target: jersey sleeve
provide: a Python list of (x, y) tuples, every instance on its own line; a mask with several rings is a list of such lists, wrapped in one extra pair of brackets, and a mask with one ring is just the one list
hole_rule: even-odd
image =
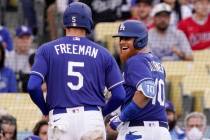
[(45, 78), (44, 78), (47, 73), (47, 60), (46, 58), (44, 49), (41, 47), (37, 50), (35, 57), (35, 59), (34, 63), (32, 67), (31, 74), (33, 74), (37, 75), (42, 78), (43, 82)]
[(108, 90), (110, 90), (114, 87), (118, 85), (123, 83), (125, 81), (122, 78), (122, 76), (119, 68), (115, 60), (111, 55), (107, 60), (105, 68), (106, 77), (105, 78), (105, 84)]
[(136, 88), (137, 91), (141, 91), (144, 95), (145, 96), (149, 98), (153, 98), (156, 94), (156, 88), (155, 81), (153, 79), (152, 74), (149, 63), (146, 61), (136, 60), (132, 60), (134, 61), (129, 61), (127, 65), (126, 72), (126, 83)]
[(125, 72), (126, 83), (129, 84), (129, 85), (137, 88), (140, 84), (142, 82), (145, 80), (153, 80), (151, 71), (149, 67), (149, 65), (146, 61), (136, 60), (130, 60), (132, 61), (128, 61), (126, 65)]

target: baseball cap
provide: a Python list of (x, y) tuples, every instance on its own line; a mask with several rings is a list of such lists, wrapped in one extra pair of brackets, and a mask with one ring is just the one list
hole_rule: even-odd
[(165, 12), (169, 14), (170, 14), (172, 10), (170, 6), (171, 5), (169, 5), (165, 3), (162, 3), (155, 5), (151, 13), (152, 16), (156, 16), (158, 13)]
[(42, 139), (38, 136), (32, 135), (33, 136), (29, 136), (24, 139), (25, 140), (40, 140)]
[(131, 2), (132, 6), (133, 6), (140, 3), (144, 3), (150, 5), (152, 5), (153, 1), (151, 0), (131, 0)]
[(26, 26), (23, 25), (16, 28), (16, 36), (20, 37), (21, 36), (26, 35), (31, 36), (32, 34), (32, 32), (30, 28)]
[(166, 111), (170, 111), (175, 112), (174, 106), (172, 102), (170, 101), (166, 101), (165, 104)]

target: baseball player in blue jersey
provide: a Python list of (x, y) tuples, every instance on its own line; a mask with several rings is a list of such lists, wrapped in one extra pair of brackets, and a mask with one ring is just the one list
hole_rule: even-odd
[[(63, 23), (65, 28), (66, 36), (50, 42), (43, 45), (36, 51), (35, 62), (33, 66), (28, 84), (28, 88), (31, 98), (40, 109), (45, 116), (49, 116), (49, 125), (48, 136), (49, 140), (55, 139), (58, 140), (105, 140), (105, 128), (103, 120), (103, 116), (105, 116), (116, 109), (122, 104), (125, 97), (125, 91), (122, 84), (123, 82), (120, 71), (116, 62), (109, 52), (104, 48), (86, 38), (86, 34), (91, 32), (93, 25), (91, 9), (86, 4), (78, 2), (73, 2), (65, 10), (63, 18)], [(105, 87), (112, 92), (112, 96), (105, 105), (105, 99), (103, 93)], [(41, 85), (44, 80), (47, 84), (47, 92), (46, 103), (41, 90)]]
[(148, 35), (147, 30), (144, 24), (138, 21), (132, 20), (127, 20), (120, 24), (119, 28), (118, 33), (115, 37), (119, 37), (120, 52), (120, 56), (123, 62), (125, 63), (124, 68), (124, 81), (125, 79), (124, 87), (126, 91), (126, 99), (121, 109), (121, 114), (112, 118), (110, 122), (110, 126), (114, 129), (119, 131), (118, 140), (170, 140), (171, 138), (168, 130), (168, 126), (164, 103), (165, 103), (165, 95), (164, 91), (165, 81), (165, 71), (158, 58), (151, 53), (150, 52), (147, 47)]

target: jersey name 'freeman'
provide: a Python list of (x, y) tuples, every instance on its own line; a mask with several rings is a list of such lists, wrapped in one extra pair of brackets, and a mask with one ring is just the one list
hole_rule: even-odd
[(60, 45), (55, 45), (54, 47), (57, 54), (57, 55), (64, 54), (70, 54), (81, 55), (85, 55), (95, 58), (97, 57), (98, 49), (95, 48), (90, 46), (85, 45), (69, 44), (58, 44)]

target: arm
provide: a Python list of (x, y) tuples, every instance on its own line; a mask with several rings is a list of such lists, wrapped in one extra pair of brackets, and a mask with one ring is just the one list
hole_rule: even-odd
[[(120, 125), (122, 125), (124, 122), (132, 120), (137, 116), (137, 114), (141, 113), (141, 112), (148, 103), (154, 96), (155, 98), (156, 93), (156, 89), (155, 82), (151, 80), (145, 80), (138, 85), (137, 90), (134, 95), (131, 102), (123, 109), (119, 117), (118, 116), (111, 120), (110, 125), (114, 130), (118, 129)], [(151, 90), (148, 90), (148, 86), (149, 88)]]
[(114, 116), (110, 121), (110, 127), (114, 130), (119, 130), (119, 129), (124, 123), (124, 122), (134, 119), (137, 115), (137, 114), (141, 112), (141, 111), (146, 105), (150, 99), (148, 97), (144, 96), (142, 92), (140, 91), (136, 91), (132, 100), (128, 105), (124, 108), (119, 116)]
[(111, 55), (112, 54), (107, 54), (110, 56), (108, 57), (107, 58), (105, 64), (105, 84), (108, 90), (111, 91), (112, 95), (108, 102), (105, 106), (102, 111), (103, 116), (105, 116), (115, 110), (122, 104), (125, 97), (126, 96), (125, 91), (122, 84), (125, 81), (123, 81), (121, 73), (117, 64), (115, 60)]
[(129, 121), (133, 119), (137, 116), (136, 114), (140, 113), (142, 109), (146, 106), (150, 99), (151, 98), (146, 97), (141, 91), (136, 91), (132, 100), (122, 111), (120, 116), (118, 117), (124, 122)]
[(4, 31), (5, 34), (5, 39), (4, 37), (6, 44), (6, 49), (10, 51), (13, 49), (13, 42), (10, 34), (8, 29), (6, 28), (4, 28), (5, 33)]
[(180, 44), (181, 43), (183, 47), (186, 47), (183, 49), (187, 51), (187, 55), (185, 55), (185, 60), (187, 60), (192, 61), (193, 59), (192, 51), (191, 46), (189, 42), (188, 33), (186, 28), (187, 26), (187, 20), (183, 20), (177, 24), (179, 25), (177, 26), (181, 33), (180, 33), (181, 35), (179, 36), (180, 40)]
[(177, 49), (176, 47), (172, 47), (172, 50), (175, 54), (176, 52), (176, 54), (181, 60), (192, 61), (193, 59), (193, 55), (191, 54), (184, 54), (186, 53), (182, 51)]
[(112, 96), (111, 97), (106, 105), (103, 109), (102, 112), (103, 116), (105, 116), (117, 109), (123, 102), (126, 94), (125, 95), (125, 91), (122, 85), (121, 84), (111, 89)]
[(49, 111), (46, 103), (44, 99), (44, 98), (41, 88), (42, 82), (42, 78), (36, 75), (31, 75), (29, 79), (28, 86), (28, 91), (30, 95), (30, 96), (34, 103), (38, 106), (41, 111), (42, 111), (43, 115), (48, 115)]

